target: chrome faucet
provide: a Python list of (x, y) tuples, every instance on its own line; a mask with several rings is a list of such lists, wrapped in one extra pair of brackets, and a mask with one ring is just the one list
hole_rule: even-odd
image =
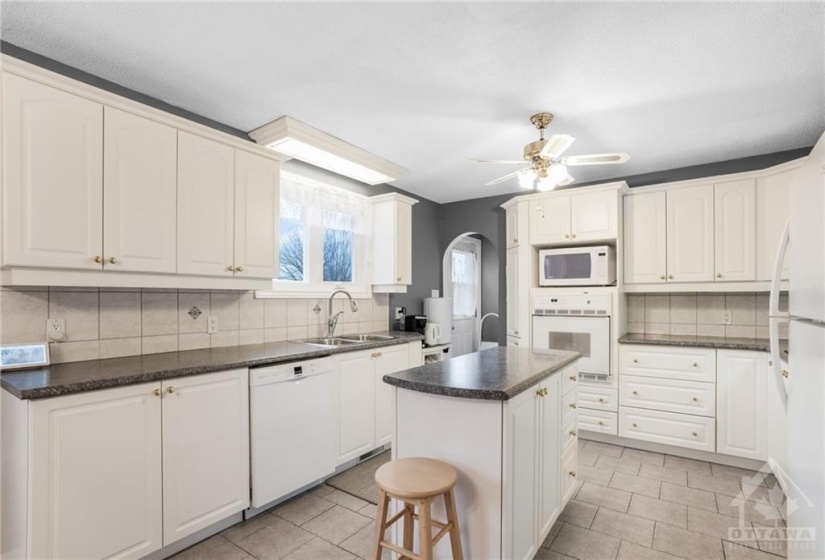
[(332, 338), (340, 315), (344, 313), (343, 311), (333, 314), (333, 300), (334, 296), (340, 293), (346, 295), (349, 300), (352, 313), (359, 311), (358, 310), (356, 303), (349, 292), (343, 289), (335, 289), (330, 296), (328, 302), (328, 321), (327, 338)]

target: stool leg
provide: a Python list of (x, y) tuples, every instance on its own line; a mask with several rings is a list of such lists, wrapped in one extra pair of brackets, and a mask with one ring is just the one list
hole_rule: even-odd
[(450, 531), (450, 538), (453, 560), (463, 560), (463, 555), (460, 538), (460, 532), (457, 513), (455, 506), (455, 501), (453, 490), (452, 488), (444, 494), (445, 503), (447, 514), (447, 521), (453, 525)]
[(413, 516), (414, 510), (412, 505), (405, 503), (404, 506), (405, 510), (403, 530), (403, 546), (406, 550), (413, 551), (414, 526), (414, 521)]
[(419, 501), (419, 553), (421, 560), (432, 560), (433, 556), (432, 533), (430, 499), (426, 498)]
[(383, 489), (379, 489), (379, 493), (376, 516), (376, 525), (373, 543), (373, 556), (374, 560), (381, 560), (382, 552), (381, 540), (382, 540), (385, 532), (388, 513), (389, 500), (387, 494)]

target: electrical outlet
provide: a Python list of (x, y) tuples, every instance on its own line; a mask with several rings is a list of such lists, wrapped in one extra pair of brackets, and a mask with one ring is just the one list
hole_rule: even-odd
[(730, 311), (728, 310), (724, 310), (723, 312), (722, 319), (722, 323), (726, 325), (731, 325), (732, 323), (732, 315)]
[(218, 333), (218, 316), (209, 316), (207, 323), (207, 334), (214, 334)]
[(65, 339), (65, 319), (47, 319), (46, 323), (47, 335), (47, 341), (60, 342)]
[(404, 316), (402, 311), (402, 307), (396, 307), (395, 310), (395, 320), (401, 320)]

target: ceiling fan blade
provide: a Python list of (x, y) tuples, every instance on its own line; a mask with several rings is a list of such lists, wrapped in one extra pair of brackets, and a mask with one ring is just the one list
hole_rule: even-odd
[(568, 174), (558, 183), (557, 187), (558, 186), (565, 186), (570, 184), (574, 182), (576, 180), (575, 179), (572, 175)]
[(525, 164), (525, 160), (500, 160), (484, 159), (474, 158), (469, 160), (469, 161), (477, 163), (484, 163), (507, 164), (516, 164), (521, 165)]
[(574, 137), (564, 134), (554, 134), (549, 138), (539, 154), (542, 157), (548, 157), (551, 159), (556, 159), (570, 147), (575, 140)]
[(631, 157), (626, 153), (606, 153), (602, 154), (594, 154), (574, 156), (569, 156), (562, 158), (561, 163), (569, 166), (584, 165), (622, 164), (628, 161)]
[(510, 173), (486, 183), (486, 186), (489, 186), (501, 183), (506, 181), (517, 176), (522, 173), (530, 169), (531, 168), (525, 168), (520, 170)]

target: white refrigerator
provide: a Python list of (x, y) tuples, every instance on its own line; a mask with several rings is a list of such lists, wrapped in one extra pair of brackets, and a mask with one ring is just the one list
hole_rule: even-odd
[[(778, 254), (771, 295), (771, 361), (774, 367), (773, 387), (781, 394), (787, 406), (787, 452), (774, 467), (788, 495), (788, 559), (825, 559), (825, 137), (823, 135), (799, 170), (791, 190), (791, 216)], [(787, 247), (790, 270), (788, 312), (779, 310), (778, 291), (783, 255)], [(778, 343), (778, 324), (783, 321), (789, 322), (789, 353), (786, 360)]]

